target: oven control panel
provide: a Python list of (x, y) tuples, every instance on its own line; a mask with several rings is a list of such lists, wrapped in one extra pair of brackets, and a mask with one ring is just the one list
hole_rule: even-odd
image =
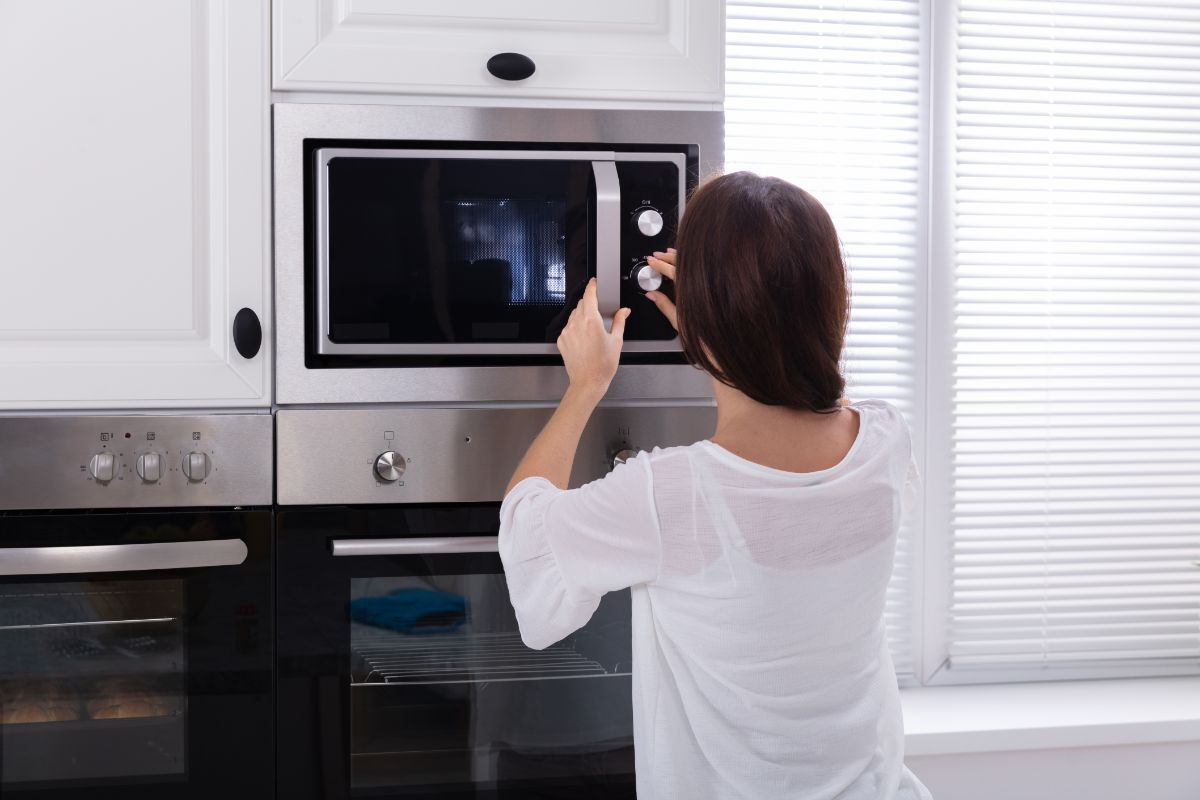
[(160, 415), (125, 415), (0, 417), (0, 510), (268, 505), (273, 501), (272, 416), (264, 414)]
[[(277, 490), (278, 502), (283, 505), (466, 502), (499, 502), (515, 467), (554, 410), (546, 407), (510, 407), (506, 408), (336, 409), (281, 409), (277, 414), (276, 447), (279, 470)], [(716, 408), (709, 404), (682, 405), (598, 408), (583, 435), (574, 466), (570, 485), (577, 486), (600, 477), (641, 450), (690, 444), (713, 434)]]

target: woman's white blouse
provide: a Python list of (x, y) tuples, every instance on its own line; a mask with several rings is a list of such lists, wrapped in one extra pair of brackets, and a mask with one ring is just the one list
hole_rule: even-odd
[(878, 400), (851, 405), (860, 415), (859, 434), (840, 464), (816, 473), (791, 473), (748, 462), (708, 441), (644, 453), (588, 485), (563, 492), (541, 477), (523, 480), (506, 496), (501, 509), (500, 552), (523, 641), (532, 648), (546, 648), (587, 623), (605, 593), (632, 586), (634, 740), (638, 795), (641, 800), (724, 798), (811, 800), (879, 800), (928, 798), (926, 790), (903, 766), (903, 736), (896, 677), (886, 645), (883, 610), (905, 495), (916, 479), (907, 427), (895, 408)]

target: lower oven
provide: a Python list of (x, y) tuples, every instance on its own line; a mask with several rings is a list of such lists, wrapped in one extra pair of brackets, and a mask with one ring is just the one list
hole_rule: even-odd
[[(544, 650), (534, 651), (522, 644), (497, 551), (499, 498), (523, 451), (552, 412), (547, 408), (463, 409), (282, 410), (278, 414), (278, 463), (311, 463), (311, 469), (280, 472), (277, 520), (278, 796), (293, 798), (634, 798), (630, 611), (629, 591), (608, 594), (587, 626)], [(643, 447), (688, 443), (710, 435), (715, 416), (711, 406), (600, 409), (585, 433), (576, 462), (573, 485), (602, 476), (611, 464)]]
[(271, 417), (264, 414), (206, 418), (152, 417), (0, 418), (0, 531), (0, 797), (47, 800), (103, 797), (200, 799), (235, 790), (243, 797), (273, 797)]

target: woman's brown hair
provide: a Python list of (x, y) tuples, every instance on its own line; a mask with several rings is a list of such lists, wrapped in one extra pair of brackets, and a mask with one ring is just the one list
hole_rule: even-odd
[(678, 232), (676, 289), (679, 331), (684, 352), (693, 364), (760, 403), (813, 411), (828, 411), (836, 407), (846, 386), (840, 363), (849, 313), (849, 290), (839, 239), (827, 211), (813, 196), (784, 180), (737, 171), (705, 182), (689, 200)]

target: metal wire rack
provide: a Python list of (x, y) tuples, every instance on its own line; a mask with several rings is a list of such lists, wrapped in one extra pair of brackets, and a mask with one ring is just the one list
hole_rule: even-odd
[(566, 644), (560, 643), (540, 651), (534, 651), (525, 646), (516, 632), (492, 633), (454, 633), (413, 636), (355, 624), (352, 629), (352, 649), (363, 662), (364, 684), (382, 684), (482, 683), (486, 682), (603, 677), (629, 674), (608, 671), (599, 663), (580, 654)]

